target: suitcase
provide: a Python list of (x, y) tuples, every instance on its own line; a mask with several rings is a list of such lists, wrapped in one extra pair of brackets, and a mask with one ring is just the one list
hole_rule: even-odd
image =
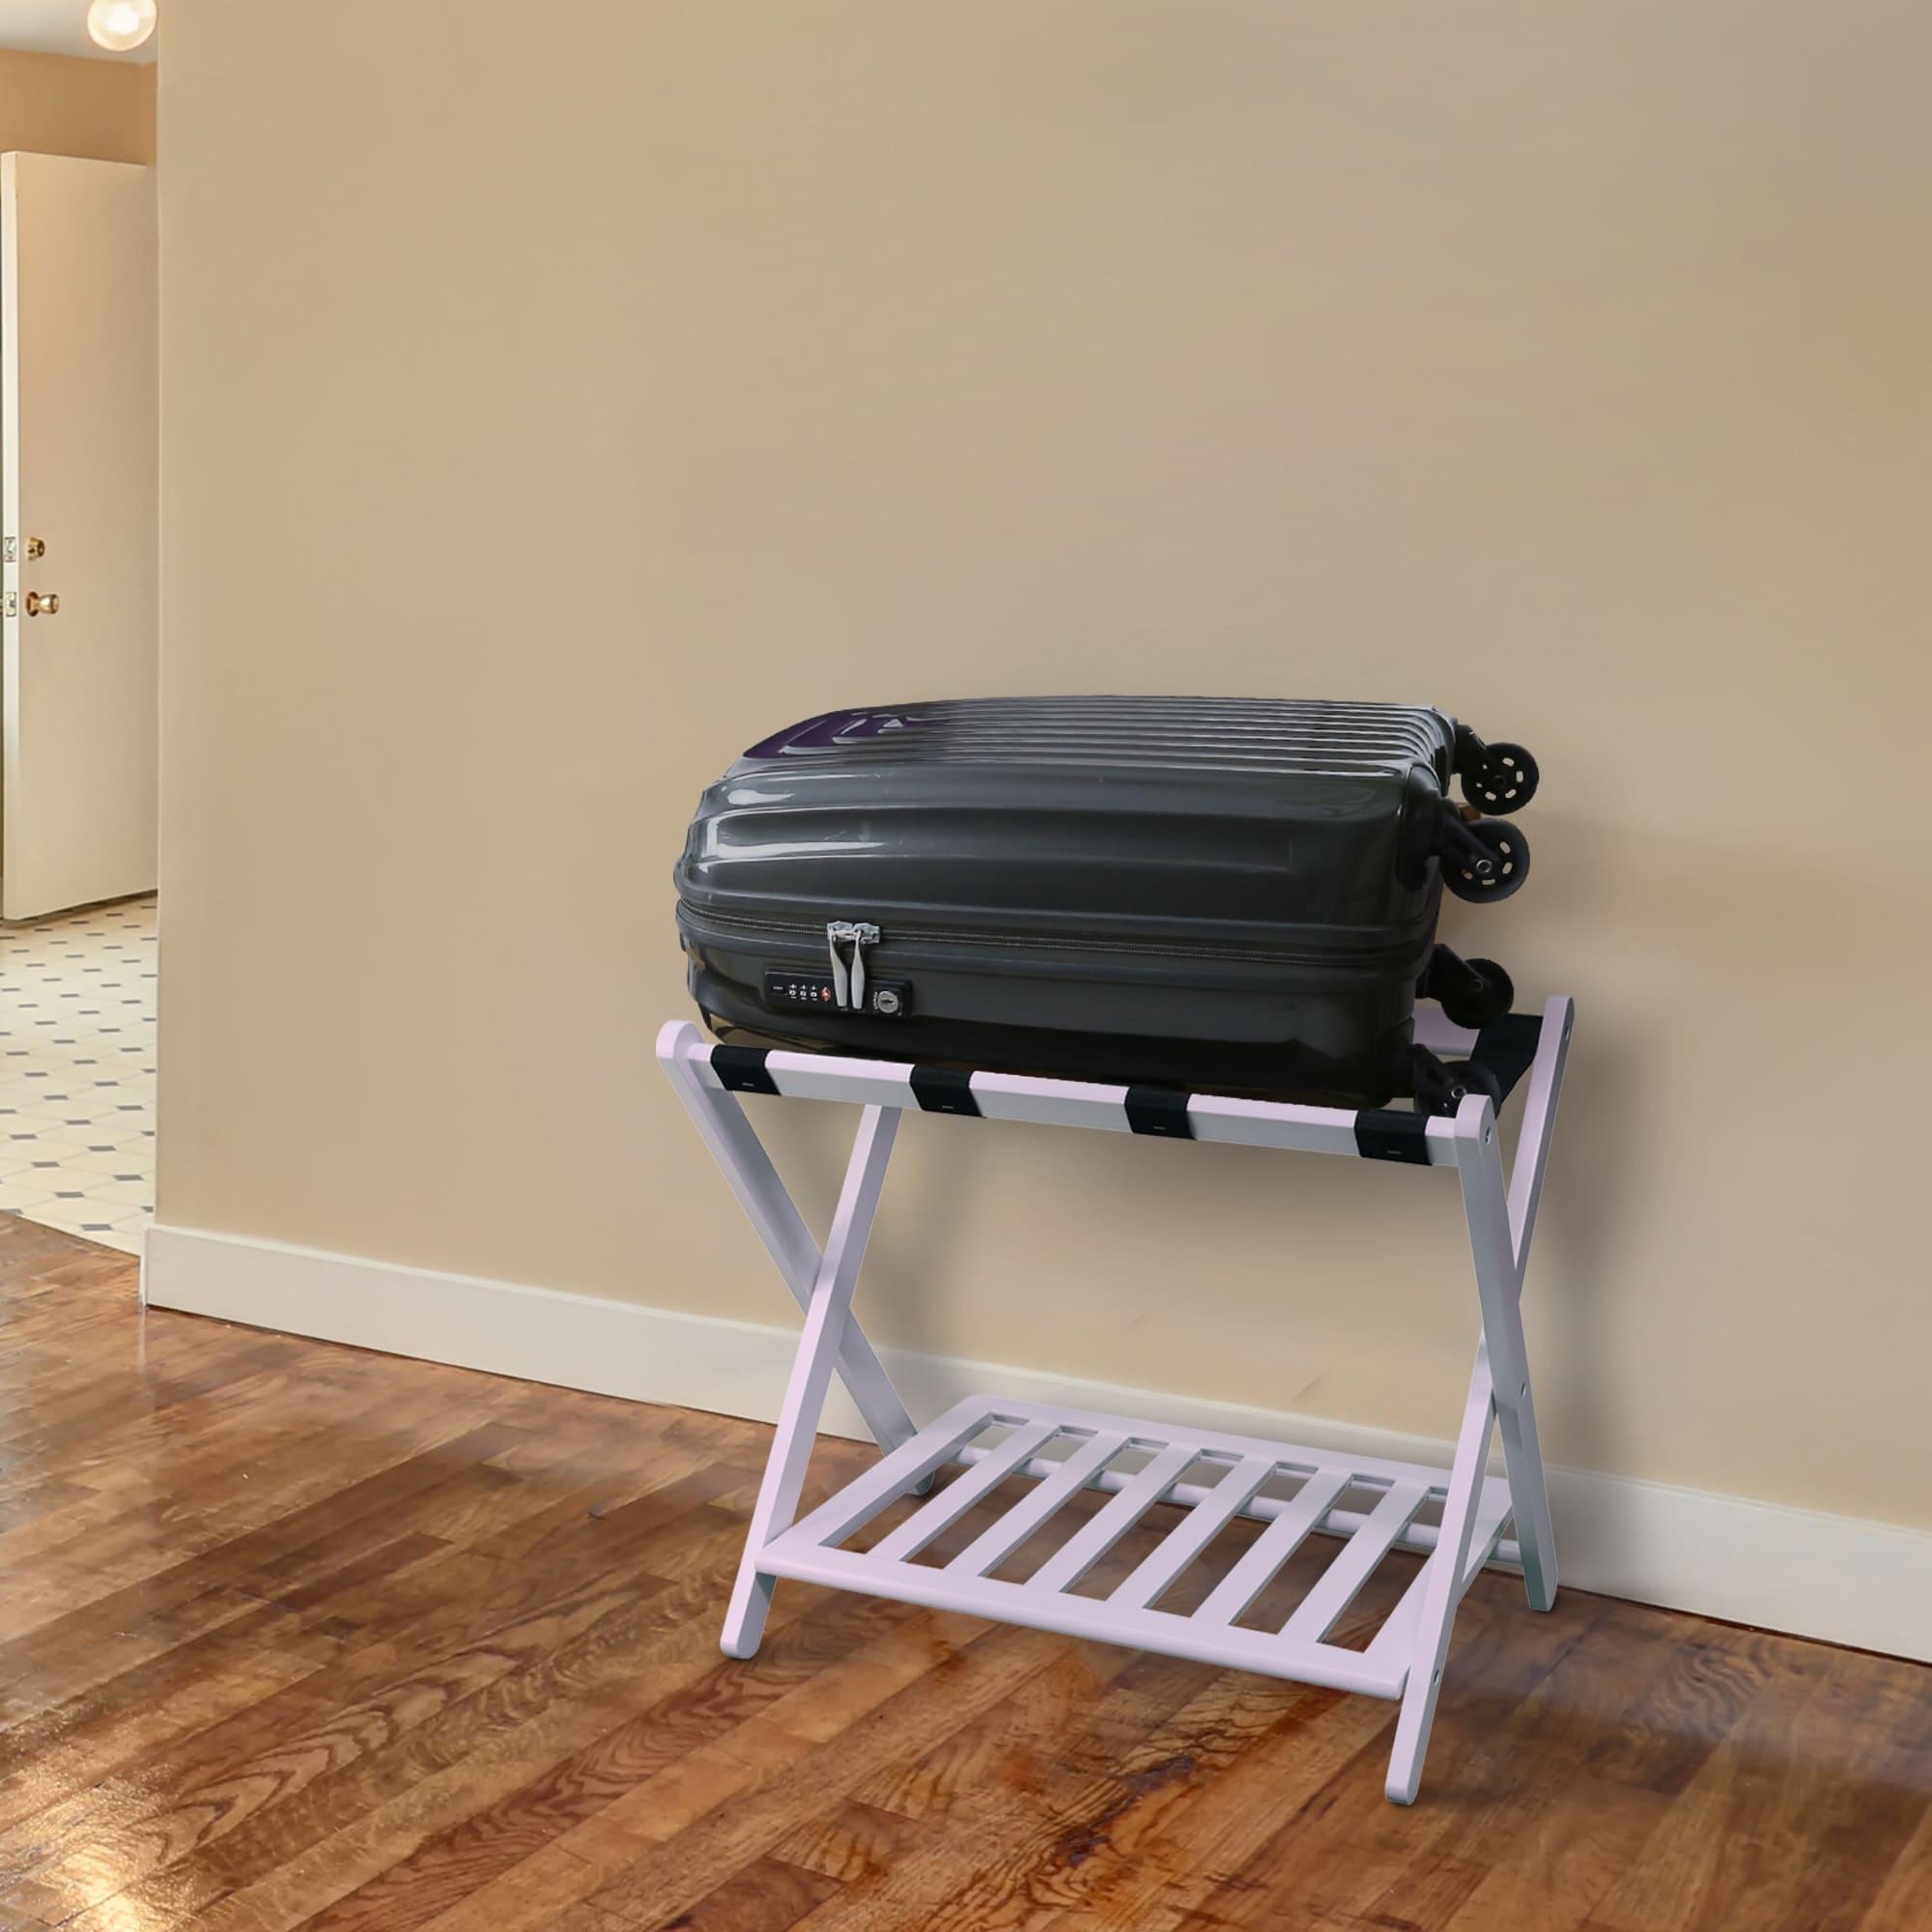
[[(703, 794), (674, 874), (690, 990), (720, 1039), (966, 1066), (1378, 1105), (1402, 1094), (1429, 1111), (1450, 1111), (1484, 1068), (1448, 1066), (1411, 1042), (1413, 998), (1433, 994), (1459, 1024), (1481, 1027), (1509, 1009), (1509, 977), (1490, 961), (1461, 961), (1434, 942), (1442, 889), (1475, 901), (1510, 897), (1528, 875), (1529, 848), (1503, 815), (1529, 802), (1538, 771), (1520, 746), (1485, 742), (1437, 709), (1408, 705), (1091, 696), (931, 702), (823, 713), (753, 745)], [(1448, 797), (1456, 778), (1471, 810)]]

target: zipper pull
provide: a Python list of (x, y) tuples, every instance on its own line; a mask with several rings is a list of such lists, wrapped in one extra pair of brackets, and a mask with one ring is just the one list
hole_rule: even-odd
[[(841, 920), (827, 923), (826, 932), (837, 1005), (842, 1010), (858, 1010), (864, 1009), (866, 984), (864, 947), (878, 943), (880, 932), (877, 924), (867, 922), (855, 923)], [(849, 972), (840, 948), (848, 940), (852, 950)]]
[(870, 923), (857, 923), (851, 928), (853, 943), (851, 989), (853, 1009), (863, 1010), (865, 1007), (866, 978), (864, 952), (865, 947), (878, 942), (880, 935), (878, 925)]
[(836, 1004), (839, 1009), (848, 1009), (850, 1005), (850, 981), (845, 961), (840, 951), (840, 942), (853, 936), (853, 927), (849, 922), (834, 921), (827, 923), (828, 950), (835, 989)]

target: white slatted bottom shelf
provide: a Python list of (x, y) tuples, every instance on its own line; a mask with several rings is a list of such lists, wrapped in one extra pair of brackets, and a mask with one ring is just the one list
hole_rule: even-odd
[[(1425, 1578), (1437, 1561), (1434, 1525), (1415, 1519), (1446, 1492), (1446, 1471), (1227, 1435), (1171, 1430), (1131, 1419), (975, 1396), (962, 1402), (758, 1551), (758, 1572), (1349, 1690), (1395, 1698), (1405, 1690)], [(1402, 1596), (1364, 1649), (1325, 1640), (1391, 1549), (1426, 1555)], [(1347, 1539), (1277, 1629), (1252, 1629), (1237, 1623), (1313, 1531)], [(1180, 1506), (1165, 1535), (1107, 1595), (1076, 1595), (1076, 1586), (1162, 1502)], [(1516, 1548), (1500, 1540), (1510, 1506), (1506, 1482), (1487, 1478), (1477, 1504), (1473, 1538), (1457, 1595), (1488, 1560), (1514, 1561)], [(993, 1574), (1087, 1491), (1108, 1492), (1023, 1580), (1004, 1580)], [(947, 1561), (916, 1559), (1013, 1477), (1033, 1479), (1024, 1493)], [(1239, 1516), (1264, 1525), (1205, 1596), (1187, 1588), (1188, 1572)], [(949, 1463), (962, 1469), (867, 1549), (842, 1546)], [(1185, 1610), (1158, 1606), (1169, 1593), (1201, 1600)]]

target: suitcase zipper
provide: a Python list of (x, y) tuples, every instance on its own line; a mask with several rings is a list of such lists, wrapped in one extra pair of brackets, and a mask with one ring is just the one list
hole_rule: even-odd
[[(952, 929), (895, 925), (889, 936), (893, 943), (1094, 952), (1129, 956), (1151, 955), (1309, 966), (1370, 965), (1406, 958), (1415, 952), (1420, 941), (1319, 950), (1307, 949), (1217, 947), (1147, 941), (1118, 941), (1080, 936), (995, 935)], [(887, 936), (874, 923), (835, 921), (824, 925), (684, 908), (693, 922), (753, 937), (813, 942), (821, 929), (826, 936), (838, 1006), (856, 1008), (863, 1001), (865, 982), (864, 948), (881, 943)], [(852, 961), (849, 969), (840, 952), (840, 944), (851, 944)]]
[[(866, 988), (865, 947), (878, 943), (881, 929), (874, 923), (865, 922), (832, 921), (825, 925), (837, 1004), (840, 1009), (858, 1009), (864, 1008)], [(848, 942), (852, 948), (849, 972), (839, 948)]]

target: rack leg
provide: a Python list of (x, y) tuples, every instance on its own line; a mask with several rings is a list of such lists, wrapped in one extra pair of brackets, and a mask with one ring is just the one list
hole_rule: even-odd
[[(659, 1035), (657, 1057), (801, 1309), (808, 1308), (823, 1257), (734, 1094), (721, 1086), (691, 1051), (704, 1044), (696, 1027), (688, 1021), (668, 1023)], [(890, 1453), (916, 1434), (911, 1418), (856, 1320), (845, 1323), (837, 1370), (882, 1453)]]
[(1495, 1122), (1486, 1097), (1478, 1095), (1464, 1101), (1457, 1122), (1457, 1156), (1468, 1223), (1489, 1361), (1528, 1600), (1533, 1608), (1546, 1611), (1553, 1606), (1557, 1585), (1555, 1548), (1520, 1316), (1520, 1299), (1522, 1272), (1510, 1225)]
[(831, 1232), (809, 1293), (805, 1323), (720, 1639), (724, 1654), (740, 1659), (753, 1656), (761, 1639), (776, 1579), (758, 1569), (757, 1558), (769, 1542), (793, 1521), (823, 1405), (848, 1330), (852, 1294), (876, 1211), (900, 1111), (870, 1104), (865, 1109)]
[(1465, 1572), (1495, 1411), (1487, 1348), (1479, 1347), (1449, 1482), (1436, 1547), (1428, 1561), (1411, 1662), (1401, 1706), (1384, 1793), (1392, 1802), (1408, 1805), (1416, 1797)]

